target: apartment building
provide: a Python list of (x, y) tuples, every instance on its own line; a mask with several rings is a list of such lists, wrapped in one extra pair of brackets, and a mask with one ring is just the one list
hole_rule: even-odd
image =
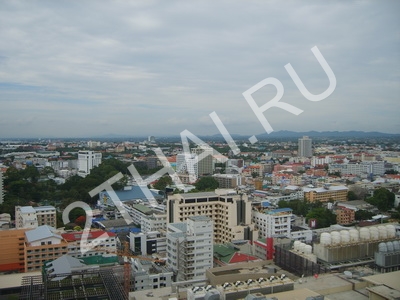
[(242, 176), (239, 174), (214, 174), (213, 177), (219, 184), (219, 188), (225, 189), (234, 188), (238, 187), (238, 186), (242, 185)]
[(51, 206), (40, 206), (36, 207), (28, 206), (15, 206), (15, 220), (16, 228), (20, 229), (21, 228), (35, 228), (39, 226), (46, 225), (53, 227), (56, 227), (57, 223), (56, 218), (56, 211), (55, 207)]
[(188, 180), (184, 180), (185, 183), (192, 183), (196, 182), (196, 181), (198, 177), (198, 163), (199, 165), (198, 155), (193, 153), (181, 153), (176, 155), (176, 169), (178, 174), (181, 175), (188, 175)]
[(251, 202), (248, 200), (247, 195), (229, 194), (222, 195), (215, 192), (203, 192), (199, 193), (177, 194), (168, 196), (167, 205), (167, 223), (185, 222), (189, 217), (196, 216), (206, 216), (213, 220), (214, 224), (214, 243), (227, 243), (233, 240), (253, 240), (258, 237), (258, 233), (251, 221)]
[(291, 231), (291, 224), (292, 210), (289, 208), (279, 208), (281, 209), (267, 210), (263, 210), (259, 211), (255, 210), (253, 212), (253, 221), (259, 231), (259, 237), (262, 238), (280, 236), (285, 236), (290, 237)]
[(166, 232), (162, 233), (158, 231), (151, 232), (142, 232), (138, 233), (130, 232), (130, 249), (135, 253), (139, 253), (144, 256), (149, 255), (156, 253), (166, 253), (166, 237), (165, 233)]
[(86, 177), (90, 172), (93, 168), (99, 166), (101, 163), (102, 158), (102, 154), (99, 152), (98, 152), (82, 150), (78, 152), (78, 175), (82, 177)]
[(340, 202), (343, 201), (347, 201), (347, 197), (348, 189), (346, 186), (341, 185), (337, 186), (333, 185), (326, 185), (323, 187), (315, 188), (305, 187), (303, 188), (304, 194), (306, 200), (312, 202), (318, 201), (323, 202), (327, 202), (331, 200)]
[(195, 148), (191, 149), (192, 154), (196, 154), (198, 157), (198, 166), (197, 168), (198, 172), (198, 176), (209, 175), (213, 174), (214, 167), (213, 150), (212, 148), (202, 149), (204, 148), (198, 147), (200, 148)]
[(134, 291), (147, 290), (151, 290), (171, 286), (173, 279), (174, 274), (168, 267), (164, 266), (157, 265), (153, 262), (137, 259), (136, 258), (131, 260), (132, 262), (132, 274), (131, 278), (134, 278)]
[(185, 281), (199, 279), (205, 279), (205, 274), (207, 270), (213, 267), (213, 223), (212, 219), (206, 216), (190, 216), (184, 222), (168, 224), (167, 231), (167, 262), (177, 276), (177, 281)]
[(25, 258), (24, 253), (25, 245), (25, 231), (28, 229), (11, 229), (7, 230), (0, 230), (1, 251), (0, 260), (0, 272), (25, 272)]
[[(112, 232), (108, 232), (101, 230), (91, 230), (88, 234), (85, 241), (85, 236), (83, 231), (79, 232), (67, 233), (61, 234), (62, 238), (68, 243), (68, 254), (73, 257), (79, 258), (84, 257), (96, 256), (113, 255), (111, 254), (117, 255), (117, 245), (116, 234)], [(81, 244), (82, 237), (84, 242), (87, 242), (87, 246)]]
[(312, 157), (312, 140), (307, 136), (303, 136), (303, 137), (298, 139), (298, 157)]
[(336, 218), (337, 224), (342, 225), (347, 225), (352, 224), (355, 220), (355, 210), (354, 210), (347, 208), (346, 208), (343, 207), (337, 210), (336, 211)]
[(56, 234), (55, 229), (47, 225), (43, 225), (31, 230), (27, 230), (25, 233), (25, 250), (24, 252), (25, 272), (41, 271), (43, 265), (46, 261), (53, 260), (63, 255), (67, 254), (68, 250), (68, 243), (64, 240), (62, 236)]

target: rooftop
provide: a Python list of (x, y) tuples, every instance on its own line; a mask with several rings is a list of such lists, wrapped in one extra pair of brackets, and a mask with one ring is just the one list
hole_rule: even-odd
[(47, 225), (43, 225), (33, 229), (25, 232), (26, 239), (28, 243), (29, 243), (40, 240), (53, 237), (60, 239), (62, 239), (62, 236), (60, 236), (54, 233), (56, 229), (52, 227)]

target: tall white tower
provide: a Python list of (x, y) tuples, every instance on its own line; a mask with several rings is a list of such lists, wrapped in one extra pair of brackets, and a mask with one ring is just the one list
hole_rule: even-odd
[(298, 139), (298, 157), (312, 157), (312, 140), (307, 136), (303, 136), (303, 137)]
[(79, 151), (78, 154), (78, 175), (82, 177), (86, 177), (90, 173), (91, 169), (100, 165), (102, 158), (102, 154), (98, 152), (90, 151)]
[(186, 223), (169, 223), (167, 229), (167, 257), (169, 265), (177, 275), (177, 281), (183, 281), (201, 279), (205, 279), (206, 270), (207, 270), (213, 267), (213, 222), (208, 216), (190, 216), (186, 221)]

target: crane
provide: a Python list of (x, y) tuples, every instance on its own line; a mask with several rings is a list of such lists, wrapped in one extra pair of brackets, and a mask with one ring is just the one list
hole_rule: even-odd
[(125, 240), (124, 245), (124, 246), (122, 250), (113, 251), (109, 249), (99, 248), (94, 249), (97, 250), (103, 250), (109, 253), (119, 255), (117, 256), (122, 256), (124, 259), (124, 268), (123, 266), (124, 272), (124, 289), (126, 296), (127, 294), (127, 299), (129, 298), (130, 284), (130, 273), (131, 275), (130, 268), (130, 263), (128, 258), (137, 258), (143, 260), (151, 261), (156, 263), (158, 265), (164, 265), (165, 261), (161, 259), (131, 254), (130, 251), (129, 242)]

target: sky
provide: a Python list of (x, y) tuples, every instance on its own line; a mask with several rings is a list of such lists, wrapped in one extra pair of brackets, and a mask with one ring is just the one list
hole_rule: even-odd
[[(340, 131), (355, 130), (400, 133), (400, 1), (142, 1), (0, 1), (0, 138), (23, 137), (97, 137), (113, 134), (135, 136), (155, 136), (178, 135), (186, 129), (195, 135), (218, 134), (219, 130), (209, 115), (214, 111), (230, 134), (255, 135), (265, 133), (265, 129), (242, 94), (266, 78), (275, 78), (282, 85), (280, 101), (301, 109), (302, 113), (297, 115), (276, 106), (262, 112), (274, 131)], [(316, 45), (336, 78), (336, 87), (329, 96), (319, 101), (310, 101), (304, 97), (285, 68), (289, 62), (310, 93), (319, 95), (329, 88), (330, 80), (311, 50)], [(269, 83), (251, 95), (259, 108), (276, 97), (278, 88)]]

